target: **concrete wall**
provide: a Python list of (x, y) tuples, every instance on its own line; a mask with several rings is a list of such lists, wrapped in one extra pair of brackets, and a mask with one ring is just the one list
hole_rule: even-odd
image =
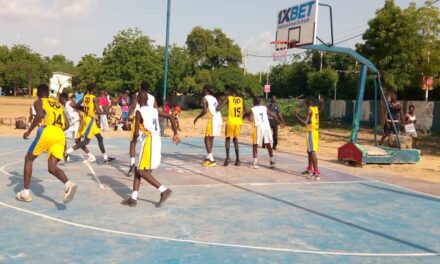
[[(403, 101), (402, 103), (405, 114), (408, 108), (411, 104), (415, 106), (415, 112), (417, 119), (416, 125), (417, 129), (425, 131), (440, 132), (440, 102), (433, 102), (411, 101)], [(333, 100), (329, 102), (323, 114), (331, 119), (337, 119), (349, 124), (352, 122), (355, 105), (355, 101)], [(374, 124), (374, 103), (369, 101), (364, 101), (363, 104), (361, 119), (361, 123), (372, 125)], [(378, 111), (380, 115), (380, 106)]]

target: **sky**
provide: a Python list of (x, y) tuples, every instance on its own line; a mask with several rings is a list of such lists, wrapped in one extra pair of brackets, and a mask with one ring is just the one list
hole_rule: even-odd
[[(136, 26), (157, 43), (163, 45), (165, 41), (166, 21), (166, 0), (4, 0), (0, 0), (0, 45), (25, 44), (44, 56), (51, 56), (55, 54), (62, 54), (77, 63), (83, 55), (92, 53), (101, 56), (104, 49), (118, 31)], [(198, 26), (211, 29), (220, 28), (243, 49), (247, 47), (249, 54), (264, 55), (271, 55), (270, 42), (275, 39), (275, 30), (278, 11), (294, 4), (299, 0), (171, 0), (171, 27), (170, 42), (184, 46), (186, 37), (193, 27)], [(374, 17), (375, 11), (383, 6), (385, 0), (321, 0), (322, 3), (330, 4), (333, 8), (335, 40), (338, 41), (363, 32), (367, 27), (368, 20)], [(271, 58), (248, 57), (248, 70), (252, 72), (265, 71), (272, 62)], [(326, 10), (321, 8), (317, 35), (324, 39), (329, 39), (329, 20)], [(357, 38), (340, 45), (352, 47), (363, 39)], [(396, 0), (397, 4), (406, 8), (411, 0)], [(424, 0), (415, 0), (418, 6), (423, 5)]]

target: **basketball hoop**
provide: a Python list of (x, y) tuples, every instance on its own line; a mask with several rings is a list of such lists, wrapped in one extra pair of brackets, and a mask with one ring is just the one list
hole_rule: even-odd
[(288, 51), (289, 49), (294, 48), (297, 42), (281, 41), (274, 41), (270, 43), (273, 47), (272, 58), (273, 56), (273, 61), (277, 63), (285, 64), (287, 63)]

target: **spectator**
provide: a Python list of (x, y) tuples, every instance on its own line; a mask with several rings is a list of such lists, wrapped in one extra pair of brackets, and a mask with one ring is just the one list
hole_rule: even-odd
[(179, 105), (175, 105), (172, 109), (172, 117), (174, 118), (176, 126), (178, 131), (183, 131), (180, 129), (179, 116), (180, 112), (181, 114), (181, 107)]
[(83, 91), (82, 93), (82, 88), (78, 88), (78, 90), (74, 93), (75, 99), (75, 104), (81, 103), (82, 106), (82, 102), (84, 95)]
[(412, 138), (413, 140), (413, 144), (415, 148), (418, 148), (418, 137), (415, 125), (417, 121), (416, 118), (416, 116), (414, 112), (415, 111), (415, 107), (414, 105), (410, 105), (409, 108), (409, 110), (405, 117), (405, 130), (406, 136), (408, 136)]
[(381, 139), (380, 141), (380, 145), (382, 145), (384, 140), (392, 133), (396, 135), (399, 133), (401, 119), (402, 117), (401, 112), (402, 114), (402, 107), (400, 103), (397, 99), (397, 95), (393, 94), (388, 102), (389, 108), (390, 108), (391, 116), (390, 115), (387, 110), (385, 117), (386, 121), (384, 127), (384, 134)]
[[(277, 104), (276, 100), (276, 96), (272, 96), (269, 104), (267, 108), (272, 113), (284, 124), (285, 122), (282, 115), (279, 107)], [(273, 134), (273, 145), (272, 149), (275, 150), (277, 149), (278, 141), (278, 128), (279, 124), (278, 121), (271, 116), (269, 114), (269, 121)]]
[[(169, 106), (168, 102), (165, 102), (164, 107), (164, 113), (169, 115), (170, 114), (171, 114), (170, 106)], [(167, 119), (166, 127), (168, 128), (169, 126), (169, 120)]]
[(101, 91), (101, 96), (99, 97), (98, 104), (101, 109), (103, 113), (99, 117), (99, 125), (103, 132), (107, 132), (109, 131), (108, 116), (110, 109), (110, 101), (109, 101), (107, 92), (104, 90)]
[(130, 92), (126, 91), (119, 97), (118, 103), (121, 108), (122, 112), (122, 115), (121, 119), (122, 121), (125, 125), (126, 127), (128, 124), (128, 120), (129, 106), (131, 105), (129, 93)]

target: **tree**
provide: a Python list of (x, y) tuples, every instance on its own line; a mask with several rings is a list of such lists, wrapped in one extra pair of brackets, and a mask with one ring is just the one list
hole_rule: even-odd
[(311, 92), (312, 91), (315, 96), (321, 95), (330, 99), (332, 92), (336, 86), (338, 80), (338, 76), (336, 72), (332, 68), (328, 67), (320, 71), (310, 72), (307, 77), (308, 81), (308, 85)]
[(73, 61), (67, 59), (64, 55), (60, 54), (50, 57), (45, 57), (45, 63), (50, 71), (53, 72), (63, 72), (71, 74), (76, 74), (76, 70)]
[(79, 85), (84, 86), (88, 83), (93, 82), (101, 84), (100, 81), (100, 77), (102, 73), (102, 68), (101, 59), (99, 58), (94, 54), (87, 54), (82, 57), (77, 66), (77, 70), (79, 75), (79, 79), (80, 79)]

